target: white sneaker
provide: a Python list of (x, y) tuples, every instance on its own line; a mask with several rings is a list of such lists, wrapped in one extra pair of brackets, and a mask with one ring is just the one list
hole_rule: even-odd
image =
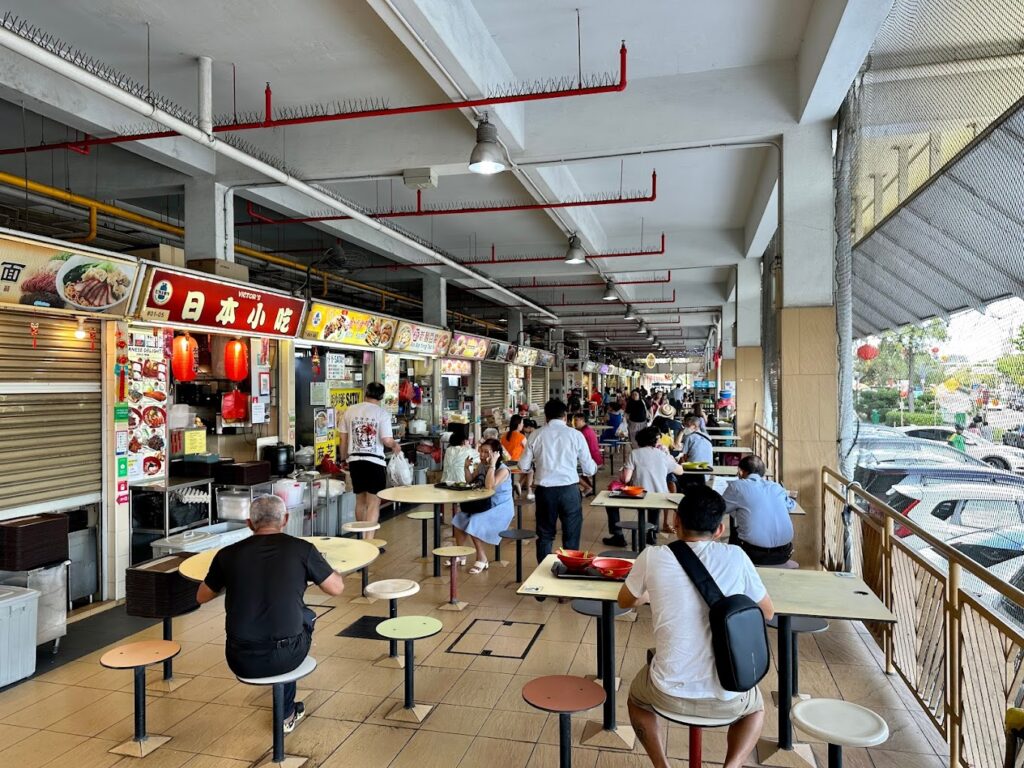
[(527, 500), (531, 501), (535, 500), (535, 495), (532, 491), (527, 494)]

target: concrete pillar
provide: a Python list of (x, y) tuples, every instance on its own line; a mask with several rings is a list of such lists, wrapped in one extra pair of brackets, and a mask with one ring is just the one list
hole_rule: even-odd
[(435, 274), (429, 274), (422, 277), (422, 297), (423, 301), (422, 312), (422, 322), (443, 327), (447, 327), (447, 280)]
[(514, 343), (518, 343), (523, 331), (523, 313), (517, 310), (509, 309), (507, 317), (507, 341)]
[(738, 431), (742, 439), (741, 444), (751, 446), (753, 441), (753, 426), (763, 415), (763, 357), (761, 349), (761, 332), (762, 328), (761, 275), (762, 263), (760, 259), (746, 259), (737, 265), (736, 308), (735, 370), (733, 376), (724, 378), (736, 381), (735, 399)]
[(233, 194), (228, 187), (209, 178), (190, 178), (185, 183), (185, 246), (186, 260), (211, 259), (234, 261), (234, 244)]
[(795, 521), (795, 557), (804, 567), (814, 567), (820, 560), (821, 519), (819, 486), (821, 465), (836, 466), (838, 424), (838, 372), (836, 318), (833, 294), (834, 250), (831, 125), (823, 122), (797, 126), (783, 134), (782, 259), (782, 302), (779, 339), (781, 372), (779, 406), (782, 478), (787, 487), (799, 491), (799, 502), (808, 514)]
[[(295, 346), (292, 340), (279, 340), (277, 357), (278, 363), (277, 371), (278, 413), (277, 433), (281, 442), (295, 445), (296, 435), (296, 411), (294, 350)], [(368, 382), (363, 380), (359, 387), (364, 387)]]

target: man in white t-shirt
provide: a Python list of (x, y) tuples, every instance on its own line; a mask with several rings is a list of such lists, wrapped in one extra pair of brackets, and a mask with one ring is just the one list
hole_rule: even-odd
[[(359, 521), (378, 522), (380, 502), (377, 494), (386, 487), (386, 477), (385, 446), (395, 452), (399, 450), (399, 445), (393, 438), (390, 414), (379, 405), (384, 395), (384, 386), (378, 382), (372, 382), (366, 388), (364, 402), (349, 407), (344, 413), (338, 427), (340, 435), (340, 458), (348, 462), (347, 466), (353, 491), (356, 495), (355, 517)], [(373, 535), (367, 531), (363, 539)]]
[[(743, 694), (724, 690), (718, 678), (711, 640), (709, 609), (669, 547), (654, 546), (641, 551), (618, 596), (618, 605), (627, 609), (648, 601), (651, 606), (656, 648), (654, 659), (637, 674), (630, 687), (628, 707), (631, 724), (656, 768), (669, 768), (665, 742), (667, 728), (661, 734), (655, 708), (679, 714), (713, 718), (736, 718), (729, 730), (725, 768), (740, 768), (759, 739), (764, 718), (762, 697), (757, 687)], [(687, 543), (705, 566), (724, 595), (744, 594), (758, 603), (767, 620), (774, 614), (773, 604), (748, 556), (738, 547), (715, 541), (724, 533), (725, 502), (717, 492), (703, 485), (688, 490), (677, 510), (675, 529), (678, 539)]]

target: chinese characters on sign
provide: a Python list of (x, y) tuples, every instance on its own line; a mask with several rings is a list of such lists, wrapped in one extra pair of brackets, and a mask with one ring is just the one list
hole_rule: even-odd
[(403, 321), (398, 324), (395, 341), (392, 347), (392, 352), (407, 352), (439, 356), (445, 353), (451, 340), (451, 333), (444, 329), (410, 323)]
[(539, 350), (527, 347), (520, 347), (514, 362), (516, 365), (529, 366), (533, 366), (537, 364)]
[(452, 336), (451, 344), (448, 350), (447, 356), (468, 359), (481, 360), (486, 358), (490, 347), (490, 341), (484, 338), (457, 333)]
[(305, 339), (384, 349), (389, 348), (395, 336), (396, 325), (398, 321), (392, 318), (379, 317), (343, 307), (314, 302), (311, 307), (302, 335)]
[(467, 360), (458, 360), (445, 358), (441, 362), (441, 370), (443, 375), (450, 375), (467, 376), (472, 374), (472, 363)]
[(140, 317), (144, 320), (158, 322), (190, 324), (221, 330), (229, 330), (287, 337), (294, 336), (298, 330), (304, 304), (303, 300), (254, 287), (234, 285), (196, 276), (154, 268)]

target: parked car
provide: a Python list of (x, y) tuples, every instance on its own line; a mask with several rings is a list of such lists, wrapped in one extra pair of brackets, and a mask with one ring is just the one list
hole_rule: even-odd
[(984, 462), (954, 448), (931, 441), (904, 436), (898, 437), (871, 437), (859, 439), (842, 463), (843, 469), (847, 476), (857, 479), (857, 472), (862, 469), (888, 463), (899, 463), (905, 466), (961, 466), (967, 468), (982, 468), (991, 469)]
[[(1024, 524), (1024, 488), (994, 482), (952, 481), (948, 478), (925, 477), (916, 483), (899, 483), (889, 490), (885, 499), (892, 508), (906, 516), (936, 538), (944, 542), (974, 532), (999, 528), (1007, 528)], [(909, 527), (896, 525), (894, 534), (914, 549), (921, 549), (928, 545), (918, 536), (914, 535)]]
[(1005, 430), (1002, 437), (1002, 441), (1004, 445), (1011, 446), (1018, 448), (1024, 448), (1024, 423)]
[[(1024, 472), (1024, 449), (995, 443), (977, 435), (963, 433), (967, 454), (999, 469), (1016, 472)], [(934, 441), (946, 444), (955, 432), (954, 428), (946, 426), (913, 426), (901, 428), (903, 432), (911, 437)]]
[(899, 438), (905, 435), (899, 428), (866, 422), (858, 422), (854, 427), (854, 438), (856, 442), (862, 439), (889, 438)]
[(1024, 477), (996, 470), (980, 462), (980, 466), (937, 465), (933, 463), (918, 463), (908, 460), (894, 460), (871, 465), (856, 467), (852, 479), (857, 482), (869, 493), (886, 501), (888, 492), (896, 485), (905, 483), (912, 485), (920, 484), (927, 480), (950, 483), (984, 483), (1020, 489), (1024, 497)]

